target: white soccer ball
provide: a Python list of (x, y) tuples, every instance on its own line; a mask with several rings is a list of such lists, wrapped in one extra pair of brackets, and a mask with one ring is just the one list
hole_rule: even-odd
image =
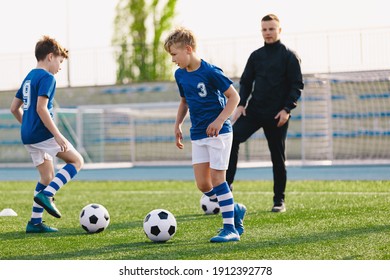
[(89, 233), (98, 233), (104, 231), (107, 227), (109, 225), (110, 219), (109, 213), (105, 207), (99, 204), (94, 203), (88, 205), (84, 207), (80, 213), (80, 218), (79, 218), (82, 228)]
[(155, 209), (150, 212), (145, 216), (143, 224), (143, 228), (146, 235), (149, 239), (155, 242), (163, 242), (167, 241), (173, 237), (177, 230), (177, 224), (174, 215), (170, 212), (164, 209)]
[(203, 194), (200, 200), (200, 205), (205, 214), (209, 215), (212, 214), (218, 214), (220, 211), (220, 207), (218, 203), (218, 202), (211, 201), (209, 197), (204, 194)]

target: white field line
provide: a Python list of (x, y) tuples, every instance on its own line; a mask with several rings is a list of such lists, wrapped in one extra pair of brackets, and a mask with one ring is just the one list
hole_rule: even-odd
[[(322, 191), (321, 192), (311, 191), (296, 191), (288, 192), (287, 190), (286, 194), (291, 195), (306, 195), (304, 194), (312, 195), (310, 194), (317, 195), (357, 195), (355, 196), (364, 195), (390, 195), (390, 192), (334, 192), (330, 191), (326, 192)], [(170, 190), (160, 191), (162, 190), (157, 191), (149, 190), (151, 191), (145, 190), (132, 190), (124, 191), (126, 190), (116, 191), (115, 190), (110, 193), (119, 194), (166, 194), (168, 193), (173, 194), (200, 194), (200, 192), (188, 191), (174, 191)], [(247, 195), (256, 194), (273, 194), (273, 192), (267, 191), (234, 191), (233, 194), (243, 194)], [(33, 193), (29, 190), (7, 190), (7, 193), (21, 194), (28, 193)], [(93, 193), (104, 193), (108, 191), (104, 190), (99, 191), (94, 190)]]

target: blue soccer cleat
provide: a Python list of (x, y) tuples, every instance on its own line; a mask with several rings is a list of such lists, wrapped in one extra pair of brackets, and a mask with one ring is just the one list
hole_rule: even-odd
[(235, 203), (234, 208), (234, 224), (237, 231), (240, 236), (244, 233), (244, 227), (243, 222), (246, 211), (247, 210), (245, 206), (241, 204)]
[(230, 231), (232, 230), (222, 229), (219, 233), (219, 234), (215, 236), (210, 239), (210, 242), (217, 243), (225, 242), (238, 241), (240, 240), (240, 237), (237, 231), (236, 230)]
[(58, 230), (58, 229), (45, 225), (44, 222), (38, 224), (34, 224), (30, 222), (29, 221), (26, 227), (26, 233), (44, 233), (57, 232)]
[(61, 218), (61, 214), (54, 204), (54, 199), (55, 198), (46, 196), (43, 192), (39, 192), (34, 198), (34, 200), (37, 204), (41, 206), (51, 215), (57, 218)]

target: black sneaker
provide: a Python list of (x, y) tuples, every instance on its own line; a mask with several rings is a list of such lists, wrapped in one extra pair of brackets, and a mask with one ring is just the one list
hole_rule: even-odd
[(286, 212), (286, 210), (285, 203), (283, 202), (275, 204), (274, 205), (272, 209), (271, 212), (280, 213)]

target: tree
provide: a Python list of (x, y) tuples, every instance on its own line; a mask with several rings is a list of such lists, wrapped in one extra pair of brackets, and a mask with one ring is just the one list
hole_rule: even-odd
[[(174, 17), (177, 0), (152, 0), (148, 1), (142, 0), (119, 0), (116, 9), (116, 15), (114, 25), (114, 32), (113, 43), (117, 48), (116, 52), (117, 70), (117, 83), (126, 83), (132, 81), (152, 81), (169, 79), (171, 75), (170, 67), (168, 64), (168, 55), (163, 48), (161, 39), (165, 32), (171, 28)], [(152, 36), (151, 40), (148, 37)]]

